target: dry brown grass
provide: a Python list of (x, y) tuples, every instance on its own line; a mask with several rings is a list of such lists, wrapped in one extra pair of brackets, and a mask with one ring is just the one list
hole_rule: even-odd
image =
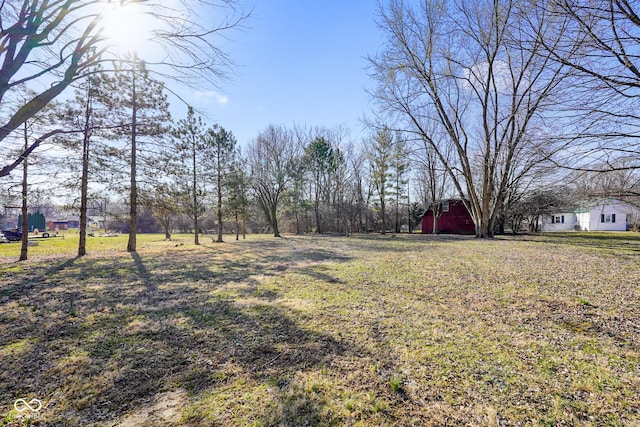
[[(83, 259), (51, 256), (24, 263), (1, 263), (0, 306), (0, 425), (190, 426), (347, 425), (501, 425), (638, 425), (640, 421), (640, 277), (639, 240), (623, 235), (583, 235), (483, 240), (456, 237), (396, 236), (251, 238), (245, 241), (200, 246), (150, 245), (133, 255), (125, 252), (95, 252)], [(41, 398), (45, 407), (37, 414), (20, 413), (12, 407), (16, 398)]]

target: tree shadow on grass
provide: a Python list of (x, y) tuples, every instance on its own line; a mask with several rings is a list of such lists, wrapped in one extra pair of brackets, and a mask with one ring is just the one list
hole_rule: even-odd
[(129, 252), (133, 260), (140, 279), (144, 284), (148, 292), (153, 292), (157, 291), (157, 285), (153, 279), (150, 273), (138, 252), (134, 251), (135, 252)]
[[(274, 405), (287, 410), (281, 411), (281, 419), (304, 420), (314, 425), (321, 419), (322, 399), (289, 382), (297, 373), (318, 369), (345, 355), (361, 356), (363, 350), (302, 326), (290, 308), (274, 303), (278, 292), (271, 291), (267, 298), (254, 298), (251, 302), (242, 301), (242, 294), (216, 293), (220, 288), (240, 283), (250, 287), (258, 284), (250, 278), (259, 275), (277, 275), (283, 272), (276, 267), (287, 259), (282, 254), (270, 253), (256, 256), (250, 264), (231, 257), (216, 262), (207, 251), (190, 253), (170, 252), (159, 254), (85, 258), (60, 262), (37, 275), (21, 274), (8, 286), (23, 291), (5, 293), (0, 305), (0, 355), (4, 364), (0, 379), (0, 406), (4, 415), (17, 397), (39, 397), (45, 405), (39, 416), (41, 425), (113, 425), (144, 408), (153, 404), (159, 395), (184, 389), (188, 397), (174, 412), (161, 420), (146, 419), (135, 425), (162, 423), (199, 425), (215, 416), (205, 410), (182, 414), (185, 406), (240, 379), (274, 388)], [(273, 414), (259, 414), (253, 417), (265, 425), (274, 422)], [(310, 261), (318, 259), (317, 251), (308, 251)], [(304, 264), (305, 255), (302, 251), (295, 256)]]

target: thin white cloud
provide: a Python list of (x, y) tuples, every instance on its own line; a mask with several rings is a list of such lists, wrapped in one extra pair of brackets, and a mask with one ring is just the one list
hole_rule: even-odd
[(203, 98), (214, 99), (216, 103), (222, 106), (226, 106), (228, 104), (229, 100), (228, 96), (219, 93), (215, 91), (197, 91), (195, 94), (196, 98), (202, 99)]

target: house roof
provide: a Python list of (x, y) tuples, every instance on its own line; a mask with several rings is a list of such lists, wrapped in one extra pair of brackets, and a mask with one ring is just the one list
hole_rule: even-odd
[(607, 198), (609, 199), (598, 199), (586, 200), (578, 203), (573, 211), (575, 213), (588, 213), (593, 209), (599, 206), (609, 205), (624, 204), (626, 203), (616, 199)]

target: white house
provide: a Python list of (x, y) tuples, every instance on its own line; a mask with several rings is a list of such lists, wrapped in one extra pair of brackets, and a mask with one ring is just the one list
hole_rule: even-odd
[(544, 215), (542, 219), (542, 231), (566, 231), (570, 230), (583, 231), (627, 231), (627, 218), (630, 217), (634, 208), (626, 203), (613, 199), (603, 199), (595, 201), (579, 203), (574, 210), (565, 212), (560, 212), (549, 215)]
[(577, 220), (576, 213), (567, 210), (566, 212), (560, 212), (549, 215), (542, 215), (542, 231), (568, 231), (576, 229)]

